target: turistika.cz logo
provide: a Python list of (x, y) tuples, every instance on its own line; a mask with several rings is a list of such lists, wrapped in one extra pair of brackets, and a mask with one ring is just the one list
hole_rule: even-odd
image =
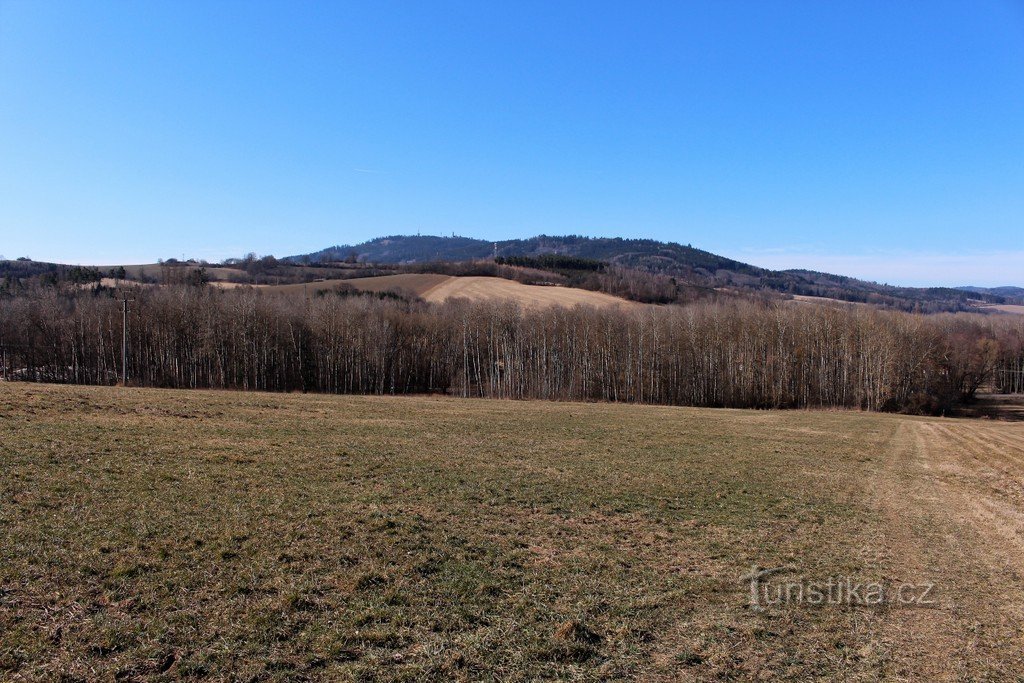
[(791, 567), (779, 567), (771, 569), (762, 569), (756, 566), (740, 578), (741, 582), (749, 583), (749, 607), (755, 611), (773, 607), (802, 605), (813, 606), (880, 607), (896, 606), (903, 607), (937, 607), (934, 582), (900, 583), (856, 580), (849, 577), (831, 577), (817, 581), (800, 578), (796, 580), (781, 580), (782, 576), (795, 570)]

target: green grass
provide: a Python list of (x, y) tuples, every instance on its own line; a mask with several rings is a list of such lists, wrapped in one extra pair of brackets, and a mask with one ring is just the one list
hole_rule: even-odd
[(888, 654), (864, 651), (888, 616), (866, 610), (796, 609), (773, 615), (752, 613), (739, 577), (751, 567), (798, 563), (810, 575), (870, 575), (880, 568), (861, 551), (885, 522), (871, 499), (871, 475), (904, 419), (890, 416), (842, 413), (717, 411), (643, 406), (405, 398), (339, 397), (65, 387), (0, 384), (0, 461), (3, 499), (0, 520), (0, 680), (172, 680), (209, 677), (225, 680), (492, 680), (670, 678), (819, 678), (884, 676)]

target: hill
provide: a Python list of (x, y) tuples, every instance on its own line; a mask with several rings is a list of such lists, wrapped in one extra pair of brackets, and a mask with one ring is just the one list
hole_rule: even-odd
[(774, 271), (734, 260), (686, 245), (647, 239), (597, 238), (578, 236), (546, 236), (493, 242), (465, 237), (413, 236), (397, 235), (379, 238), (355, 245), (341, 245), (286, 259), (295, 263), (331, 263), (343, 261), (383, 264), (418, 264), (499, 258), (504, 259), (519, 257), (537, 258), (553, 255), (595, 260), (626, 269), (675, 278), (681, 284), (711, 289), (755, 292), (770, 291), (787, 295), (818, 297), (920, 312), (971, 310), (978, 304), (1007, 304), (1024, 303), (1024, 289), (1011, 287), (988, 290), (977, 288), (918, 288), (893, 286), (844, 276), (805, 270)]
[(618, 307), (634, 307), (640, 304), (604, 293), (568, 287), (529, 285), (499, 277), (468, 276), (461, 277), (430, 274), (401, 274), (390, 276), (363, 278), (347, 281), (350, 285), (363, 291), (405, 290), (427, 301), (441, 303), (449, 299), (466, 299), (472, 301), (487, 301), (512, 300), (525, 309), (536, 309), (556, 305), (567, 307), (578, 305), (593, 306), (597, 308)]
[(435, 261), (458, 261), (499, 257), (528, 256), (535, 257), (551, 254), (598, 260), (625, 267), (674, 274), (682, 274), (699, 271), (709, 274), (724, 271), (754, 276), (765, 274), (769, 271), (689, 246), (647, 239), (593, 238), (578, 236), (544, 236), (494, 242), (464, 237), (417, 236), (385, 236), (353, 246), (347, 245), (330, 247), (307, 255), (288, 257), (294, 261), (331, 262), (354, 258), (369, 263), (421, 263)]
[(1004, 286), (991, 288), (987, 288), (970, 286), (963, 286), (956, 289), (977, 294), (985, 294), (1003, 297), (1014, 298), (1024, 298), (1024, 287), (1010, 286)]
[[(554, 306), (572, 307), (578, 305), (600, 308), (634, 308), (643, 304), (605, 293), (571, 287), (530, 285), (499, 277), (479, 276), (454, 276), (436, 273), (400, 273), (389, 275), (342, 279), (332, 279), (300, 284), (274, 285), (253, 285), (265, 291), (310, 295), (322, 292), (396, 294), (402, 297), (412, 297), (433, 303), (442, 303), (450, 299), (462, 299), (474, 302), (489, 301), (513, 301), (525, 310), (536, 310)], [(234, 283), (218, 281), (210, 284), (224, 289), (239, 286)]]
[[(840, 275), (800, 269), (772, 271), (686, 245), (647, 239), (595, 238), (576, 236), (546, 236), (493, 242), (465, 237), (416, 236), (387, 236), (359, 244), (334, 246), (313, 253), (277, 259), (271, 256), (229, 259), (220, 264), (170, 259), (154, 264), (105, 269), (34, 262), (27, 259), (0, 262), (0, 291), (15, 288), (32, 279), (47, 284), (69, 283), (78, 286), (104, 282), (104, 277), (159, 283), (215, 281), (240, 284), (285, 285), (412, 273), (467, 276), (497, 276), (529, 285), (550, 284), (598, 292), (645, 303), (683, 303), (716, 296), (794, 297), (857, 303), (912, 312), (995, 311), (994, 307), (1024, 305), (1024, 287), (919, 288), (894, 286)], [(474, 289), (466, 284), (467, 291), (496, 291), (497, 285)]]

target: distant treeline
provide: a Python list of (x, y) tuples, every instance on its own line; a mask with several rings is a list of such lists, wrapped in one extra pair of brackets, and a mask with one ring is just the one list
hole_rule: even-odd
[(605, 270), (608, 264), (602, 261), (558, 254), (545, 254), (537, 256), (519, 256), (497, 257), (494, 262), (500, 264), (557, 271), (591, 271), (595, 272)]
[(1013, 301), (1006, 297), (945, 287), (916, 288), (881, 285), (860, 281), (853, 278), (809, 271), (786, 271), (761, 277), (760, 283), (764, 288), (786, 294), (830, 298), (853, 303), (864, 303), (880, 307), (919, 313), (969, 311), (973, 308), (972, 301), (999, 304)]
[(32, 261), (26, 258), (10, 261), (0, 261), (0, 293), (16, 288), (26, 279), (34, 279), (39, 285), (52, 286), (68, 283), (77, 285), (98, 283), (105, 276), (114, 277), (119, 271), (123, 278), (124, 268), (104, 271), (96, 267), (69, 265)]
[[(225, 291), (186, 285), (134, 289), (129, 314), (129, 383), (141, 386), (386, 394), (434, 392), (479, 397), (620, 401), (702, 406), (779, 408), (830, 407), (941, 413), (970, 398), (998, 365), (1024, 358), (1024, 320), (975, 316), (921, 316), (885, 311), (737, 301), (629, 310), (561, 309), (525, 312), (510, 304), (452, 302), (442, 305), (390, 299), (326, 296), (303, 300), (246, 289)], [(0, 368), (5, 378), (110, 385), (119, 379), (122, 328), (120, 303), (106, 290), (40, 288), (0, 299)]]

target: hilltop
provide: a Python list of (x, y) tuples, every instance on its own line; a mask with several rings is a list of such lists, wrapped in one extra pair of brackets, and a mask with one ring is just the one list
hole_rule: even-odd
[(824, 298), (856, 303), (865, 303), (904, 310), (928, 312), (968, 310), (979, 304), (1014, 304), (1024, 301), (1024, 289), (1013, 287), (991, 289), (934, 287), (930, 288), (901, 287), (833, 274), (800, 269), (775, 271), (738, 261), (687, 245), (650, 239), (596, 238), (580, 236), (546, 236), (493, 242), (466, 237), (415, 236), (393, 235), (353, 245), (337, 245), (319, 251), (286, 258), (289, 262), (307, 264), (347, 262), (408, 265), (487, 259), (539, 258), (554, 255), (598, 261), (620, 268), (673, 278), (678, 284), (718, 291), (758, 292), (767, 291), (786, 295)]
[(552, 254), (604, 261), (616, 265), (649, 271), (680, 275), (695, 272), (712, 273), (724, 271), (753, 276), (763, 275), (769, 271), (686, 245), (649, 239), (597, 238), (578, 236), (546, 236), (493, 242), (466, 237), (414, 236), (397, 235), (374, 239), (357, 245), (333, 246), (310, 254), (292, 257), (288, 260), (323, 262), (341, 261), (355, 257), (362, 262), (401, 264), (437, 261), (458, 261), (499, 257), (529, 256), (534, 257)]
[[(67, 283), (77, 286), (121, 280), (156, 283), (282, 286), (317, 282), (317, 289), (345, 288), (364, 278), (383, 277), (389, 283), (397, 276), (434, 274), (458, 278), (488, 278), (486, 283), (453, 282), (432, 296), (509, 296), (526, 305), (556, 299), (571, 302), (609, 303), (590, 293), (601, 293), (641, 303), (669, 304), (721, 297), (778, 298), (820, 302), (866, 304), (878, 307), (924, 313), (964, 311), (1019, 312), (1024, 302), (1024, 287), (905, 288), (834, 274), (801, 269), (773, 271), (683, 244), (646, 239), (598, 238), (548, 235), (494, 242), (466, 237), (410, 236), (394, 235), (354, 245), (336, 245), (315, 252), (281, 258), (251, 255), (217, 264), (169, 259), (153, 264), (98, 268), (39, 262), (25, 258), (0, 262), (0, 291), (11, 291), (34, 281), (45, 285)], [(503, 280), (526, 285), (556, 285), (562, 293), (538, 293), (537, 288), (515, 287)], [(416, 298), (422, 295), (406, 276), (400, 289)]]

